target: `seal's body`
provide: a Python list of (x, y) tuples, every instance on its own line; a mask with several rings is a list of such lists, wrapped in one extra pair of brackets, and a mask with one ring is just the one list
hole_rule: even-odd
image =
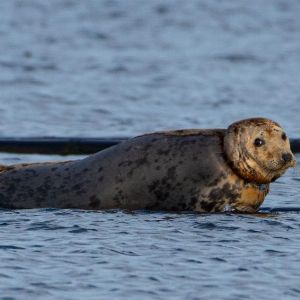
[[(35, 208), (44, 207), (67, 208), (100, 209), (120, 208), (133, 209), (169, 210), (176, 211), (186, 210), (201, 212), (221, 212), (228, 208), (243, 212), (256, 212), (269, 191), (269, 183), (278, 177), (290, 166), (295, 165), (295, 160), (290, 151), (289, 143), (278, 124), (266, 119), (249, 119), (232, 124), (227, 130), (187, 130), (153, 133), (134, 138), (81, 160), (49, 163), (26, 164), (3, 167), (0, 176), (0, 208)], [(281, 142), (276, 149), (267, 139)], [(258, 139), (263, 140), (266, 145), (259, 145)], [(268, 155), (268, 163), (262, 163)]]

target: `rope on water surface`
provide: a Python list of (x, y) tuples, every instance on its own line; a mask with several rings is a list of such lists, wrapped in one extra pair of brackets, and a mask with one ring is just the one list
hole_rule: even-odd
[[(37, 154), (57, 154), (61, 155), (82, 154), (91, 154), (115, 145), (129, 138), (82, 138), (70, 137), (72, 138), (64, 137), (47, 137), (25, 138), (12, 138), (8, 137), (6, 138), (0, 138), (0, 152), (16, 153)], [(300, 139), (290, 139), (292, 151), (295, 153), (300, 153)]]
[(259, 210), (259, 212), (267, 213), (278, 212), (295, 212), (299, 213), (300, 211), (300, 207), (273, 207), (275, 208), (269, 207), (261, 207)]

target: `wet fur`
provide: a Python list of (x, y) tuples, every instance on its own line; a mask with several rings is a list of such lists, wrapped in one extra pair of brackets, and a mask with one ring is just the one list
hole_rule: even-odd
[[(82, 160), (63, 162), (28, 164), (9, 166), (0, 168), (0, 208), (35, 208), (46, 207), (67, 208), (100, 209), (120, 208), (129, 209), (144, 209), (178, 211), (186, 210), (201, 212), (218, 212), (223, 211), (229, 207), (234, 210), (245, 212), (253, 212), (257, 211), (269, 190), (269, 182), (251, 181), (236, 169), (240, 166), (233, 163), (233, 158), (238, 154), (224, 151), (224, 147), (230, 147), (228, 137), (234, 131), (233, 127), (228, 129), (204, 130), (183, 130), (148, 134), (128, 140), (118, 145), (92, 155)], [(238, 157), (239, 161), (247, 157)]]

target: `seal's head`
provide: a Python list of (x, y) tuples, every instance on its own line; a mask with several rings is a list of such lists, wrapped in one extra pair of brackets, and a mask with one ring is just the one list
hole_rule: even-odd
[(230, 125), (227, 130), (224, 139), (224, 151), (231, 167), (241, 177), (247, 181), (254, 182), (259, 184), (272, 182), (282, 175), (288, 168), (296, 166), (296, 160), (290, 148), (290, 144), (286, 134), (279, 124), (271, 120), (263, 118), (250, 118), (252, 119), (241, 120)]

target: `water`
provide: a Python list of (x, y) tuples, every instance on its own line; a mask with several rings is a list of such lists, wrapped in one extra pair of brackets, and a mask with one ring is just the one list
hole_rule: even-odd
[(1, 134), (7, 136), (57, 135), (100, 136), (130, 136), (153, 130), (187, 127), (223, 127), (235, 120), (251, 116), (263, 116), (274, 118), (285, 127), (291, 136), (299, 136), (300, 92), (300, 41), (299, 36), (300, 20), (299, 16), (300, 2), (296, 0), (253, 1), (249, 2), (208, 0), (204, 1), (158, 0), (98, 0), (75, 1), (61, 0), (44, 1), (32, 0), (0, 0), (0, 61), (1, 117), (0, 122)]
[[(72, 1), (0, 0), (0, 122), (0, 136), (131, 136), (149, 131), (175, 128), (224, 127), (235, 120), (255, 116), (267, 116), (281, 123), (290, 137), (299, 137), (300, 89), (300, 77), (299, 0), (250, 1), (182, 1), (142, 0)], [(300, 215), (294, 212), (258, 215), (209, 215), (136, 212), (96, 212), (72, 210), (38, 210), (2, 211), (0, 217), (0, 299), (209, 299), (299, 299), (300, 254)], [(299, 206), (299, 166), (274, 183), (264, 205), (268, 207), (286, 207)], [(8, 164), (20, 162), (77, 158), (68, 157), (6, 154), (0, 153), (0, 162)]]
[[(300, 214), (294, 212), (275, 214), (247, 215), (213, 214), (200, 215), (189, 213), (180, 214), (159, 212), (155, 213), (141, 211), (133, 213), (118, 211), (99, 212), (74, 210), (34, 209), (35, 210), (1, 211), (0, 232), (1, 240), (0, 281), (1, 299), (211, 299), (299, 299), (300, 254), (299, 250), (300, 230)], [(300, 175), (298, 167), (273, 184), (271, 194), (265, 204), (271, 206), (295, 206), (299, 200), (299, 187)]]

